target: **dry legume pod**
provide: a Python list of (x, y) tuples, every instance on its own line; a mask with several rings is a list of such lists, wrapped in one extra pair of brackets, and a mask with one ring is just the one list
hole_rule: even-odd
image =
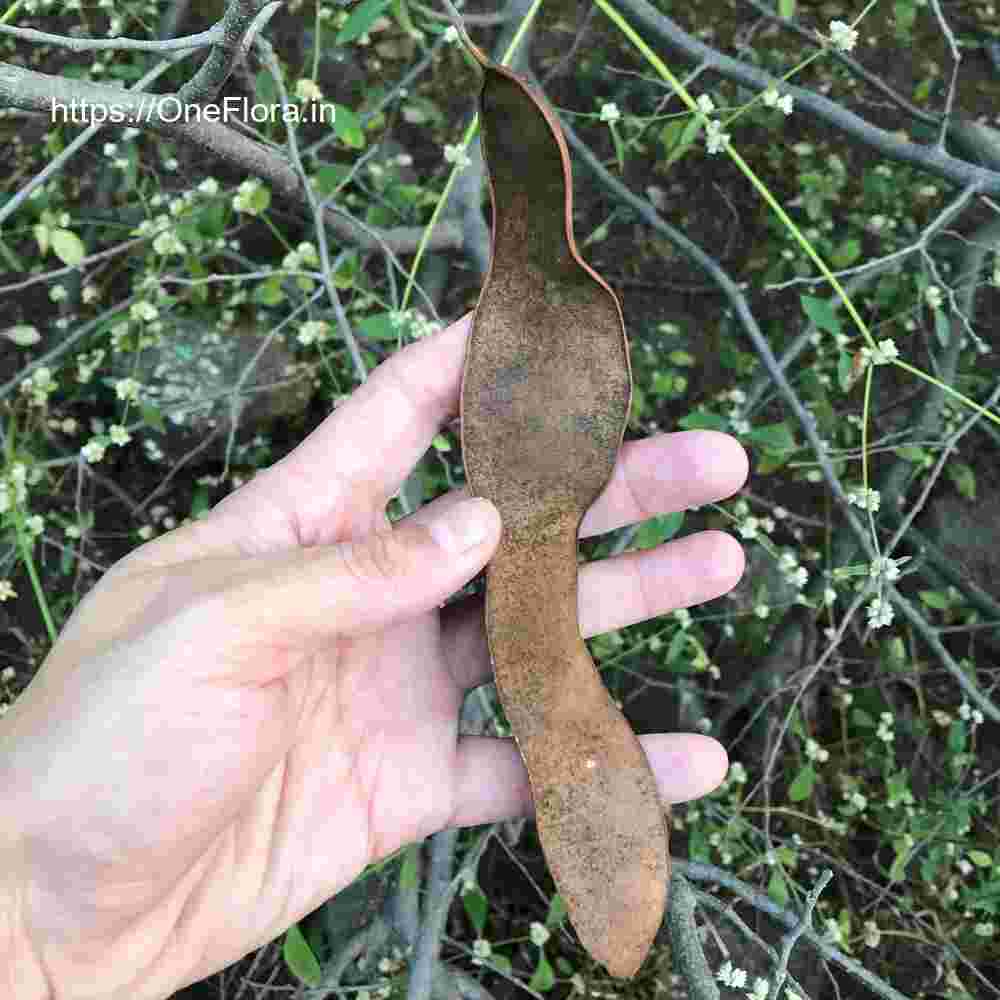
[(516, 75), (473, 49), (484, 75), (480, 101), (482, 137), (493, 205), (492, 264), (476, 309), (466, 357), (461, 400), (463, 457), (471, 493), (494, 501), (503, 519), (502, 541), (487, 570), (486, 628), (498, 692), (529, 774), (540, 839), (556, 885), (582, 944), (616, 976), (636, 974), (662, 921), (670, 871), (667, 830), (669, 817), (638, 739), (607, 692), (580, 635), (577, 612), (577, 536), (582, 517), (607, 484), (621, 443), (630, 406), (631, 377), (622, 312), (609, 286), (581, 260), (573, 239), (569, 156), (556, 118)]

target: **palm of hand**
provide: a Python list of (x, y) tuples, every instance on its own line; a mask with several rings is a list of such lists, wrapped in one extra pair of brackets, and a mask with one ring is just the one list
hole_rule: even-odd
[[(299, 449), (198, 520), (138, 549), (109, 572), (79, 607), (32, 685), (5, 721), (3, 740), (19, 815), (25, 816), (21, 923), (60, 981), (99, 984), (105, 995), (158, 996), (211, 973), (267, 941), (350, 882), (365, 865), (444, 827), (479, 824), (531, 811), (524, 767), (512, 742), (457, 735), (464, 691), (491, 678), (479, 603), (467, 600), (439, 612), (438, 605), (483, 566), (497, 539), (461, 556), (413, 565), (415, 548), (388, 524), (383, 508), (456, 404), (467, 321), (392, 358)], [(650, 552), (594, 564), (581, 570), (581, 627), (587, 636), (726, 592), (742, 573), (742, 551), (728, 536), (706, 532)], [(732, 438), (694, 432), (630, 445), (635, 467), (667, 458), (680, 466), (700, 447), (701, 477), (647, 482), (640, 506), (638, 485), (621, 469), (584, 522), (584, 534), (730, 494), (745, 477), (745, 456)], [(662, 735), (642, 738), (666, 796), (675, 802), (709, 792), (724, 774), (725, 752), (707, 737)], [(462, 498), (449, 494), (406, 519), (416, 532)], [(375, 426), (379, 440), (357, 452)]]

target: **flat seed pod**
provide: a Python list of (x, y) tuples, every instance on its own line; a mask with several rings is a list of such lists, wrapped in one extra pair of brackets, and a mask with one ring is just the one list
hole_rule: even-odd
[(668, 843), (669, 809), (661, 803), (653, 774), (636, 735), (607, 692), (580, 635), (577, 611), (577, 537), (582, 517), (610, 480), (630, 408), (631, 375), (621, 307), (608, 285), (581, 259), (572, 234), (572, 181), (567, 148), (555, 116), (519, 77), (470, 46), (484, 73), (480, 102), (482, 139), (493, 205), (492, 263), (476, 309), (465, 362), (461, 402), (463, 458), (471, 493), (494, 501), (503, 519), (501, 543), (487, 570), (486, 628), (498, 692), (529, 774), (540, 839), (553, 877), (582, 944), (617, 977), (631, 977), (639, 970), (663, 918), (670, 870)]

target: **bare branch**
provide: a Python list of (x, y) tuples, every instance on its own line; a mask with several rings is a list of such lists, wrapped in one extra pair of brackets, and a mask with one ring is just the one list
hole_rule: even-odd
[(254, 38), (281, 6), (282, 0), (274, 0), (261, 4), (259, 0), (231, 0), (222, 22), (221, 40), (214, 45), (210, 54), (193, 78), (182, 86), (177, 93), (178, 99), (185, 104), (193, 104), (210, 100), (218, 94), (230, 76), (239, 58), (244, 57)]
[[(53, 115), (56, 106), (112, 110), (117, 114), (115, 123), (150, 129), (171, 139), (192, 144), (225, 160), (248, 175), (259, 177), (272, 185), (282, 195), (307, 203), (299, 175), (287, 158), (277, 151), (240, 134), (217, 121), (206, 120), (197, 107), (185, 108), (176, 95), (159, 95), (130, 91), (107, 85), (49, 75), (0, 62), (0, 104)], [(362, 249), (381, 249), (387, 245), (397, 254), (414, 253), (423, 235), (423, 227), (400, 227), (379, 231), (371, 230), (338, 213), (333, 205), (324, 210), (324, 222), (335, 236)], [(431, 235), (427, 248), (437, 250), (462, 248), (462, 230), (458, 221), (442, 220)]]
[[(880, 152), (889, 159), (910, 163), (963, 187), (975, 187), (980, 193), (1000, 194), (1000, 172), (984, 168), (954, 157), (936, 147), (926, 146), (900, 139), (829, 99), (800, 86), (782, 83), (782, 91), (792, 95), (797, 106)], [(646, 0), (620, 0), (619, 6), (630, 13), (635, 24), (646, 36), (683, 53), (695, 61), (707, 63), (710, 69), (720, 75), (758, 91), (766, 90), (774, 80), (772, 76), (741, 61), (722, 54), (689, 34), (675, 22), (657, 10)]]

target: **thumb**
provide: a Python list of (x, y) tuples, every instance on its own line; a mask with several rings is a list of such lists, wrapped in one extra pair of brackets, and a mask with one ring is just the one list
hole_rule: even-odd
[(480, 571), (492, 555), (502, 531), (499, 513), (492, 503), (479, 497), (455, 502), (450, 498), (442, 498), (387, 530), (353, 541), (296, 550), (291, 556), (263, 557), (249, 580), (227, 591), (225, 614), (243, 618), (256, 635), (279, 634), (297, 636), (362, 635), (435, 608)]

